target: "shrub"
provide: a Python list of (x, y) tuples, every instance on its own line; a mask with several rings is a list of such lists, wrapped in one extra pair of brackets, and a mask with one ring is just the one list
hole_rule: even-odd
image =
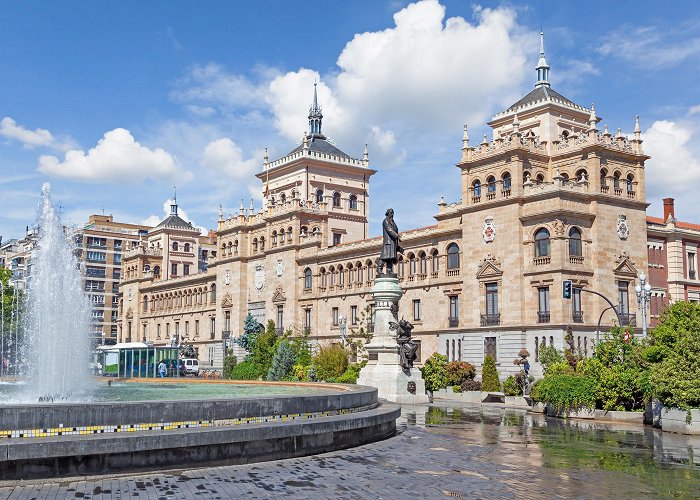
[(595, 380), (589, 377), (562, 374), (558, 375), (549, 375), (534, 385), (531, 395), (534, 400), (544, 402), (551, 406), (557, 411), (565, 412), (580, 409), (584, 407), (591, 408), (595, 408), (597, 384)]
[(315, 367), (316, 377), (319, 380), (324, 380), (329, 382), (342, 375), (348, 367), (348, 360), (347, 351), (339, 344), (332, 344), (334, 345), (321, 347), (318, 353), (314, 358), (313, 362)]
[(438, 353), (433, 353), (426, 361), (424, 365), (421, 369), (422, 375), (425, 382), (426, 390), (432, 394), (433, 391), (438, 390), (447, 386), (446, 377), (446, 373), (447, 357)]
[(361, 361), (363, 362), (350, 364), (344, 373), (337, 378), (335, 382), (342, 383), (356, 384), (358, 378), (361, 370), (367, 363), (366, 361)]
[(231, 373), (233, 369), (237, 364), (237, 358), (232, 354), (232, 350), (229, 349), (224, 359), (223, 372), (223, 378), (227, 379), (231, 379)]
[(548, 366), (545, 376), (566, 374), (569, 375), (574, 375), (575, 371), (568, 362), (562, 359), (561, 361), (554, 362)]
[(230, 373), (230, 378), (234, 380), (256, 380), (261, 377), (262, 374), (260, 373), (254, 363), (249, 361), (245, 361), (234, 366)]
[(244, 320), (243, 331), (242, 335), (235, 339), (235, 343), (239, 345), (249, 353), (251, 352), (256, 338), (259, 333), (260, 325), (250, 313), (248, 313)]
[(460, 385), (454, 385), (450, 387), (452, 388), (453, 393), (460, 393), (462, 392), (461, 387)]
[(503, 391), (506, 396), (522, 396), (522, 388), (513, 375), (509, 375), (511, 376), (507, 377), (503, 384)]
[(552, 346), (541, 346), (539, 356), (539, 361), (543, 368), (543, 372), (546, 374), (549, 367), (553, 364), (558, 362), (563, 361), (563, 357), (560, 351)]
[(454, 361), (447, 364), (445, 368), (446, 378), (446, 383), (448, 386), (453, 385), (460, 386), (464, 381), (474, 379), (476, 372), (476, 368), (472, 364), (462, 361)]
[(482, 389), (482, 385), (480, 381), (474, 380), (467, 380), (462, 383), (460, 387), (460, 391), (462, 392), (475, 391), (481, 391)]
[(292, 367), (292, 375), (295, 380), (302, 381), (308, 381), (308, 371), (310, 366), (298, 363)]
[(296, 361), (296, 355), (291, 345), (286, 341), (281, 341), (278, 345), (273, 358), (271, 366), (267, 374), (267, 380), (271, 380), (276, 381), (285, 379), (289, 376)]
[(491, 355), (485, 356), (482, 368), (482, 390), (489, 392), (500, 392), (501, 388), (496, 367), (495, 360)]
[(311, 365), (312, 361), (312, 357), (311, 346), (309, 340), (309, 332), (305, 332), (298, 335), (290, 336), (287, 339), (294, 352), (297, 361), (295, 362), (305, 365)]
[(251, 347), (251, 355), (245, 359), (250, 361), (255, 365), (258, 372), (261, 376), (266, 375), (272, 365), (272, 361), (274, 356), (278, 339), (274, 322), (270, 319), (267, 326), (266, 331), (258, 335)]

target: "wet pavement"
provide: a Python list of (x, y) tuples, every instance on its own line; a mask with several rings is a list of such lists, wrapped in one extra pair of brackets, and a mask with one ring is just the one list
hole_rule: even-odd
[(437, 404), (403, 409), (399, 434), (387, 440), (351, 449), (314, 456), (239, 466), (220, 466), (94, 477), (25, 482), (18, 485), (0, 484), (0, 499), (61, 498), (123, 499), (130, 498), (166, 499), (175, 498), (223, 499), (234, 498), (386, 499), (407, 498), (629, 498), (652, 497), (698, 498), (700, 494), (700, 438), (674, 435), (649, 428), (620, 424), (603, 424), (590, 421), (564, 421), (495, 406)]

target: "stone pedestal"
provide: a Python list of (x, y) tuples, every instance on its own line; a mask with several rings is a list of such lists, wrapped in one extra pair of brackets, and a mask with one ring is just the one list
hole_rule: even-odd
[[(389, 329), (389, 321), (398, 323), (398, 319), (396, 314), (398, 303), (403, 293), (396, 276), (381, 276), (376, 278), (372, 292), (374, 300), (374, 331), (372, 339), (365, 347), (369, 357), (367, 365), (361, 370), (357, 383), (361, 385), (373, 386), (378, 388), (378, 396), (393, 402), (402, 403), (428, 403), (428, 398), (425, 392), (425, 385), (419, 368), (412, 368), (409, 373), (404, 372), (400, 364), (399, 348), (395, 338), (396, 332)], [(409, 385), (412, 381), (415, 385), (415, 394), (409, 391)]]

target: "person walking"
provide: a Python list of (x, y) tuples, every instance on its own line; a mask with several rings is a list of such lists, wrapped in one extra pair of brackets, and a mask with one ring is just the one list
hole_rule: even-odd
[(158, 370), (160, 377), (160, 378), (164, 378), (165, 374), (167, 371), (167, 367), (163, 360), (162, 360), (158, 366)]

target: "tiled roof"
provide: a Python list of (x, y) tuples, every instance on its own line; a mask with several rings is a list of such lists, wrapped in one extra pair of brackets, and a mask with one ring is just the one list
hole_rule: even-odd
[[(700, 224), (696, 224), (680, 221), (676, 221), (675, 224), (676, 227), (682, 229), (688, 229), (700, 231)], [(647, 223), (665, 225), (664, 219), (657, 217), (647, 216), (646, 219)]]
[[(324, 138), (315, 136), (311, 136), (308, 141), (308, 146), (311, 151), (352, 159), (350, 156), (329, 142)], [(288, 156), (303, 150), (303, 142), (286, 155)]]

